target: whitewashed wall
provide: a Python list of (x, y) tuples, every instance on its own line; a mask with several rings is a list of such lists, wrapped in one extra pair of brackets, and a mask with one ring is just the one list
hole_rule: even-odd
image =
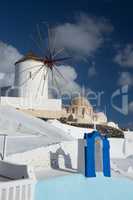
[[(15, 162), (17, 161), (18, 163), (23, 164), (27, 164), (34, 167), (36, 169), (47, 169), (51, 168), (51, 156), (50, 158), (51, 153), (56, 154), (60, 154), (59, 160), (59, 166), (60, 168), (64, 168), (64, 160), (63, 156), (59, 152), (58, 150), (64, 151), (64, 154), (69, 155), (71, 159), (71, 162), (72, 168), (77, 169), (78, 167), (80, 171), (83, 172), (84, 164), (84, 147), (83, 149), (84, 143), (82, 139), (78, 140), (80, 141), (77, 140), (69, 142), (64, 142), (60, 144), (53, 145), (45, 148), (44, 147), (32, 150), (32, 151), (25, 152), (20, 154), (13, 155), (9, 157), (8, 156), (8, 160)], [(111, 154), (111, 158), (120, 158), (123, 156), (122, 151), (122, 147), (123, 141), (122, 141), (111, 139), (110, 144), (111, 148), (110, 149)], [(118, 145), (122, 145), (120, 149)], [(117, 152), (118, 150), (119, 148), (119, 152)], [(55, 164), (56, 166), (56, 162), (55, 160)]]
[(124, 158), (125, 154), (125, 140), (122, 138), (109, 138), (110, 144), (110, 154), (111, 158)]
[(133, 132), (125, 132), (125, 148), (126, 156), (133, 155)]
[[(75, 169), (79, 169), (80, 172), (84, 172), (84, 144), (83, 140), (79, 139), (81, 140), (76, 140), (69, 142), (63, 142), (60, 144), (51, 145), (51, 146), (44, 148), (44, 147), (23, 153), (10, 156), (10, 157), (7, 158), (12, 161), (18, 162), (22, 164), (26, 164), (30, 165), (34, 167), (34, 169), (47, 169), (51, 168), (51, 163), (52, 161), (53, 162), (55, 166), (59, 165), (59, 168), (65, 168), (64, 158), (66, 158), (68, 163), (67, 162), (68, 166), (70, 163), (71, 168)], [(133, 147), (133, 142), (130, 147), (128, 143), (126, 147), (125, 146), (125, 141), (124, 139), (110, 138), (110, 155), (111, 159), (117, 158), (124, 159), (125, 157), (129, 155), (129, 148), (130, 150), (130, 155), (133, 155), (133, 150), (131, 150)], [(56, 162), (56, 158), (58, 158), (58, 162), (59, 163)], [(51, 154), (52, 152), (52, 160), (51, 162)], [(65, 157), (62, 155), (65, 154)]]
[[(36, 75), (36, 71), (43, 65), (43, 62), (32, 60), (26, 60), (26, 61), (16, 64), (15, 71), (15, 81), (14, 86), (19, 88), (18, 97), (36, 97), (36, 96), (38, 92), (38, 99), (41, 95), (42, 96), (46, 99), (48, 98), (48, 75), (45, 79), (45, 83), (43, 87), (43, 84), (44, 76), (42, 79), (42, 73), (44, 73), (45, 76), (46, 74), (47, 67), (43, 68), (44, 70), (44, 72), (40, 72)], [(34, 78), (29, 80), (30, 74)], [(42, 92), (43, 89), (43, 94)], [(39, 90), (38, 88), (39, 86)]]
[[(70, 164), (71, 162), (71, 166), (73, 169), (77, 169), (78, 159), (78, 144), (77, 140), (73, 140), (75, 141), (67, 142), (63, 142), (59, 144), (51, 145), (47, 147), (37, 148), (39, 149), (34, 149), (34, 150), (10, 156), (7, 158), (9, 161), (16, 162), (16, 161), (21, 164), (27, 164), (30, 166), (34, 167), (34, 169), (47, 169), (51, 168), (51, 165), (53, 161), (54, 163), (54, 157), (56, 157), (55, 154), (59, 155), (59, 167), (62, 168), (64, 167), (64, 156), (67, 158), (71, 158), (67, 160), (70, 162), (66, 164)], [(63, 154), (65, 155), (63, 156), (62, 156)], [(53, 159), (51, 159), (52, 157)], [(56, 166), (56, 163), (55, 164)]]

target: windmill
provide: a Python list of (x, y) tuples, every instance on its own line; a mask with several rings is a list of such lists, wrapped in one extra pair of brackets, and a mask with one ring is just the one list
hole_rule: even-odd
[[(34, 91), (34, 96), (38, 97), (38, 95), (44, 96), (43, 95), (45, 92), (48, 79), (48, 74), (51, 73), (52, 81), (52, 85), (55, 85), (59, 90), (59, 86), (58, 83), (56, 79), (55, 73), (60, 77), (66, 81), (66, 79), (63, 75), (58, 68), (58, 65), (65, 64), (63, 63), (72, 57), (64, 56), (66, 57), (62, 56), (61, 55), (64, 50), (64, 48), (58, 49), (55, 47), (55, 34), (53, 40), (53, 36), (52, 29), (50, 29), (48, 25), (47, 28), (47, 47), (44, 49), (43, 45), (44, 41), (42, 37), (41, 32), (39, 26), (37, 26), (39, 41), (35, 40), (34, 40), (41, 51), (41, 57), (39, 54), (39, 56), (32, 52), (29, 53), (23, 58), (14, 64), (16, 65), (15, 86), (17, 86), (26, 90), (26, 85), (29, 89)], [(19, 68), (17, 64), (24, 63), (25, 62), (24, 66)], [(34, 61), (34, 63), (28, 62), (26, 62), (29, 61)], [(35, 89), (36, 91), (36, 96), (35, 93)], [(27, 83), (30, 82), (30, 84)]]

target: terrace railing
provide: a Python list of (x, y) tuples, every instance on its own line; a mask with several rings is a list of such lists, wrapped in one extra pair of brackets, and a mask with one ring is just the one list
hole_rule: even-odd
[(34, 200), (35, 183), (35, 180), (27, 179), (23, 179), (21, 180), (10, 181), (4, 182), (0, 182), (0, 200)]

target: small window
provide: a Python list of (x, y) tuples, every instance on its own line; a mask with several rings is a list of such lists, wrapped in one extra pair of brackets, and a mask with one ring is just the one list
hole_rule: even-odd
[(82, 114), (84, 117), (85, 113), (85, 108), (83, 108), (82, 110)]
[(75, 109), (73, 107), (72, 109), (72, 113), (75, 113)]
[(29, 72), (29, 77), (31, 80), (32, 76), (32, 72)]

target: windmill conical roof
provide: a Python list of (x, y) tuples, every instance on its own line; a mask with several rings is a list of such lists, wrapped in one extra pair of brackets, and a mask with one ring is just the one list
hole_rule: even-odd
[(27, 60), (31, 60), (40, 61), (40, 59), (37, 55), (32, 52), (27, 53), (24, 57), (23, 57), (15, 63), (15, 65), (19, 63), (23, 62)]

